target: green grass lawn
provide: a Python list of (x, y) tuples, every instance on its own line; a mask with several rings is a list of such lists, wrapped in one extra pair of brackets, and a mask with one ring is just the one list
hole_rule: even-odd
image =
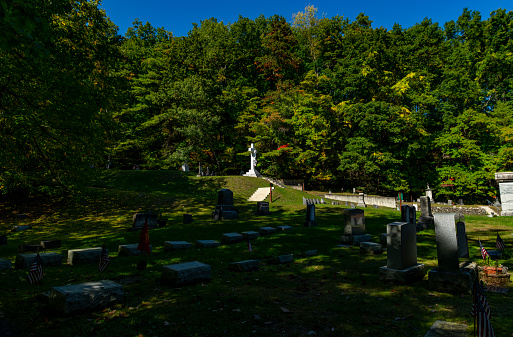
[[(8, 234), (8, 246), (0, 246), (0, 257), (14, 262), (19, 244), (36, 244), (43, 240), (62, 239), (62, 248), (53, 250), (67, 256), (67, 249), (97, 247), (105, 243), (110, 252), (111, 262), (103, 277), (98, 271), (98, 265), (46, 267), (44, 282), (40, 287), (29, 285), (26, 270), (1, 271), (0, 311), (23, 335), (56, 336), (305, 336), (312, 330), (319, 336), (423, 336), (435, 320), (444, 320), (468, 324), (470, 334), (474, 324), (470, 312), (472, 299), (470, 295), (446, 294), (428, 289), (427, 275), (421, 282), (404, 286), (379, 282), (378, 269), (386, 264), (386, 254), (373, 256), (361, 255), (358, 248), (336, 248), (343, 233), (342, 213), (346, 206), (316, 205), (317, 227), (302, 227), (306, 212), (301, 197), (312, 197), (305, 192), (275, 187), (270, 216), (255, 216), (256, 203), (246, 201), (258, 187), (270, 186), (264, 179), (245, 177), (201, 177), (168, 171), (109, 171), (96, 181), (92, 188), (74, 201), (31, 199), (0, 204), (0, 234), (7, 232), (15, 224), (30, 224), (33, 229)], [(38, 295), (52, 287), (103, 279), (124, 283), (125, 299), (123, 303), (103, 310), (66, 317), (54, 317)], [(117, 245), (138, 242), (139, 232), (129, 232), (134, 212), (154, 210), (168, 218), (167, 226), (149, 231), (153, 252), (148, 258), (148, 269), (137, 272), (136, 265), (141, 257), (117, 257)], [(252, 241), (254, 252), (248, 252), (246, 242), (216, 248), (193, 248), (177, 252), (163, 252), (164, 241), (209, 239), (220, 240), (222, 233), (256, 230), (260, 226), (290, 225), (295, 228), (291, 231), (279, 233)], [(466, 220), (471, 258), (483, 266), (477, 239), (487, 248), (494, 248), (496, 233), (500, 233), (510, 250), (513, 219), (506, 217), (467, 216)], [(190, 261), (199, 261), (212, 266), (212, 282), (174, 288), (160, 281), (162, 266)], [(513, 330), (512, 295), (487, 293), (492, 312), (492, 324), (497, 336), (510, 336)], [(383, 208), (366, 208), (365, 212), (367, 232), (376, 242), (388, 223), (400, 220), (400, 211)], [(234, 192), (235, 205), (239, 210), (239, 220), (213, 222), (210, 217), (217, 200), (217, 190), (227, 188)], [(418, 261), (426, 264), (428, 270), (436, 265), (436, 250), (434, 230), (418, 232)], [(236, 273), (227, 270), (228, 263), (257, 258), (264, 262), (258, 272)], [(298, 256), (308, 250), (317, 250), (317, 256), (295, 259), (294, 263), (283, 265), (265, 264), (267, 258), (287, 254)], [(193, 224), (182, 225), (184, 213), (193, 214)], [(16, 214), (27, 214), (30, 218), (15, 222)], [(509, 265), (510, 260), (503, 260), (504, 265)]]

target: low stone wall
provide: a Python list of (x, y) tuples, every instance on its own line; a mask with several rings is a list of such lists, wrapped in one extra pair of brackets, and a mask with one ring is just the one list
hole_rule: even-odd
[[(364, 203), (368, 206), (372, 206), (374, 205), (382, 207), (396, 208), (396, 197), (388, 197), (372, 196), (364, 195)], [(357, 205), (359, 202), (359, 195), (353, 194), (349, 195), (329, 194), (324, 194), (324, 198), (351, 203)]]
[(487, 215), (487, 212), (483, 209), (479, 207), (463, 207), (459, 206), (447, 207), (437, 207), (433, 206), (432, 209), (432, 213), (459, 213), (465, 215)]

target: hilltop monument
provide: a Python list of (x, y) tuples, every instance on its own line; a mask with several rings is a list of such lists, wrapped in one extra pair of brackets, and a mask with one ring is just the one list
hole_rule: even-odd
[(250, 170), (244, 174), (244, 176), (257, 177), (262, 177), (262, 176), (255, 168), (257, 162), (256, 157), (257, 151), (253, 143), (251, 143), (251, 147), (247, 149), (250, 151)]

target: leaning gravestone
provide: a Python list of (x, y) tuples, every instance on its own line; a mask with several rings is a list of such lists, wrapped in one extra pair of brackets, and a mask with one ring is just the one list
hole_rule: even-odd
[(212, 213), (212, 217), (215, 221), (219, 217), (224, 220), (229, 219), (238, 219), (238, 212), (235, 208), (233, 204), (234, 204), (233, 197), (233, 192), (228, 189), (222, 189), (218, 191), (218, 199), (217, 203), (216, 208)]
[(110, 280), (104, 280), (100, 281), (90, 282), (85, 283), (55, 287), (51, 288), (49, 299), (49, 305), (51, 309), (59, 314), (64, 315), (80, 312), (90, 311), (108, 306), (123, 301), (124, 292), (123, 291), (123, 286)]
[(211, 266), (197, 261), (183, 263), (164, 266), (162, 270), (161, 277), (163, 281), (170, 283), (174, 286), (188, 285), (204, 281), (208, 281), (211, 280)]
[(304, 221), (304, 225), (305, 227), (309, 227), (316, 226), (317, 224), (315, 218), (315, 205), (313, 204), (307, 204), (306, 220)]
[(434, 218), (431, 209), (431, 202), (430, 198), (426, 196), (422, 196), (421, 198), (420, 196), (420, 208), (421, 214), (418, 220), (417, 227), (417, 231), (432, 227), (434, 223)]
[(148, 229), (153, 229), (158, 228), (158, 215), (154, 213), (150, 212), (147, 212), (143, 213), (137, 213), (133, 215), (133, 222), (132, 229), (133, 231), (142, 230), (142, 229), (147, 221), (148, 227)]
[(417, 263), (416, 225), (408, 222), (395, 222), (387, 225), (387, 266), (381, 267), (379, 271), (379, 276), (380, 280), (404, 284), (420, 281), (426, 273), (424, 264)]
[(460, 251), (458, 245), (456, 222), (463, 220), (463, 215), (455, 213), (436, 213), (434, 217), (435, 231), (437, 248), (438, 266), (430, 270), (428, 274), (429, 287), (441, 292), (456, 293), (470, 293), (472, 289), (474, 279), (476, 274), (477, 266), (474, 262), (459, 263)]

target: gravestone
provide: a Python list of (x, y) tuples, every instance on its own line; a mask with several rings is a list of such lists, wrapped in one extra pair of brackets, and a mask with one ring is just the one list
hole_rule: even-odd
[(434, 224), (434, 218), (431, 209), (431, 203), (430, 199), (426, 196), (422, 196), (421, 198), (420, 196), (420, 210), (421, 214), (418, 220), (417, 227), (417, 231), (418, 231), (432, 227)]
[(413, 206), (406, 205), (402, 205), (401, 208), (401, 222), (405, 222), (414, 224), (416, 228), (416, 208)]
[(269, 202), (262, 201), (258, 201), (260, 202), (257, 202), (257, 209), (255, 214), (258, 215), (270, 215), (269, 206)]
[(38, 252), (43, 249), (42, 248), (40, 245), (19, 245), (18, 247), (18, 251), (19, 253), (32, 252)]
[(257, 151), (252, 142), (250, 148), (248, 148), (248, 150), (250, 153), (250, 170), (244, 174), (244, 176), (255, 177), (259, 177), (263, 176), (255, 169), (257, 162), (256, 157)]
[(387, 225), (387, 265), (380, 268), (379, 273), (380, 280), (403, 284), (419, 281), (425, 276), (425, 268), (424, 264), (417, 264), (417, 257), (416, 228), (415, 224), (407, 222), (395, 222)]
[(203, 172), (201, 162), (199, 164), (197, 177), (201, 177), (203, 176)]
[(433, 324), (428, 331), (423, 337), (448, 337), (446, 336), (455, 337), (468, 337), (467, 329), (469, 325), (452, 322), (437, 320)]
[(315, 218), (315, 205), (313, 204), (307, 204), (306, 215), (306, 220), (305, 220), (303, 225), (306, 227), (310, 227), (318, 225), (317, 224)]
[(243, 261), (232, 263), (227, 266), (230, 271), (241, 272), (256, 271), (260, 269), (260, 260), (247, 260)]
[(233, 192), (228, 189), (222, 189), (218, 191), (218, 198), (216, 208), (214, 212), (212, 212), (212, 218), (215, 220), (221, 219), (225, 220), (230, 219), (238, 219), (238, 212), (233, 205), (234, 201), (233, 196)]
[(40, 242), (40, 244), (43, 249), (51, 249), (60, 248), (61, 246), (61, 240), (45, 240)]
[(426, 197), (428, 197), (428, 199), (432, 202), (434, 202), (432, 188), (431, 190), (428, 183), (427, 188), (425, 192), (426, 192)]
[[(100, 260), (100, 256), (102, 252), (102, 247), (96, 247), (94, 248), (78, 249), (68, 250), (68, 256), (67, 263), (71, 265), (87, 264), (92, 263), (96, 263)], [(108, 249), (107, 252), (108, 254)]]
[(162, 270), (161, 277), (163, 281), (170, 283), (174, 286), (178, 286), (194, 284), (200, 282), (207, 281), (211, 280), (211, 266), (197, 261), (183, 263), (164, 266)]
[(477, 266), (474, 262), (459, 263), (460, 251), (458, 244), (458, 240), (456, 223), (465, 219), (461, 214), (453, 213), (436, 213), (434, 217), (436, 242), (437, 248), (438, 266), (430, 270), (428, 274), (429, 287), (441, 292), (456, 293), (470, 293), (473, 285), (473, 281), (477, 271)]
[(502, 211), (501, 211), (500, 215), (505, 216), (513, 216), (513, 172), (495, 172), (495, 179), (499, 186), (501, 206)]
[(183, 217), (183, 224), (189, 224), (193, 222), (193, 218), (191, 214), (184, 214)]
[(49, 297), (49, 305), (52, 310), (57, 313), (63, 315), (94, 310), (99, 308), (103, 308), (122, 301), (124, 295), (123, 286), (110, 280), (103, 280), (101, 281), (89, 282), (85, 283), (55, 287), (51, 289)]
[(463, 221), (458, 221), (456, 224), (456, 231), (458, 247), (459, 257), (462, 258), (469, 258), (469, 254), (468, 243), (467, 239), (465, 222)]
[(449, 206), (452, 206), (453, 204), (452, 200), (448, 200), (447, 203)]
[[(144, 252), (138, 249), (139, 243), (134, 243), (136, 244), (131, 244), (119, 245), (118, 248), (118, 256), (136, 256), (140, 255)], [(152, 247), (153, 246), (150, 246), (150, 252)]]
[(288, 254), (286, 255), (282, 255), (274, 257), (267, 259), (267, 262), (270, 264), (283, 264), (290, 263), (294, 261), (293, 255), (292, 254)]
[(352, 203), (351, 202), (350, 206), (353, 210), (354, 209), (357, 207)]
[(28, 225), (16, 225), (12, 227), (12, 231), (17, 232), (25, 230), (31, 229), (32, 227)]
[(240, 242), (243, 240), (243, 236), (241, 234), (237, 233), (224, 233), (223, 235), (222, 233), (221, 243), (224, 245)]
[(166, 252), (180, 250), (187, 249), (193, 246), (192, 245), (192, 244), (188, 242), (184, 241), (165, 241), (164, 246), (164, 251)]
[(348, 236), (361, 235), (365, 235), (365, 221), (364, 210), (358, 209), (347, 209), (343, 211), (343, 215), (344, 235)]
[(260, 227), (259, 230), (260, 235), (264, 236), (267, 235), (274, 234), (276, 231), (276, 229), (272, 227)]
[(277, 231), (286, 231), (293, 230), (293, 227), (291, 226), (285, 225), (281, 225), (276, 227)]
[[(17, 269), (29, 269), (32, 265), (36, 259), (37, 253), (33, 254), (19, 254), (16, 256), (15, 267)], [(41, 264), (44, 266), (60, 266), (62, 263), (62, 255), (57, 253), (51, 252), (53, 253), (39, 253), (41, 258)]]
[(302, 197), (303, 201), (303, 205), (306, 205), (307, 203), (307, 199), (304, 197)]
[(196, 244), (200, 247), (211, 248), (219, 247), (220, 246), (220, 242), (215, 240), (196, 240)]
[(189, 172), (190, 170), (189, 166), (187, 165), (187, 161), (185, 161), (181, 168), (183, 172)]
[(142, 230), (142, 229), (147, 221), (148, 225), (148, 229), (153, 229), (158, 228), (158, 215), (152, 212), (147, 212), (143, 213), (137, 213), (133, 215), (133, 222), (132, 229), (133, 231)]
[(12, 268), (12, 264), (10, 260), (6, 259), (1, 259), (0, 257), (0, 270), (11, 270)]
[(366, 207), (365, 201), (364, 198), (364, 193), (359, 193), (359, 203), (358, 201), (357, 207)]
[(383, 253), (383, 246), (380, 244), (368, 241), (366, 242), (361, 242), (360, 245), (360, 253), (365, 254), (373, 254), (375, 255)]
[(462, 205), (464, 205), (463, 200), (464, 199), (458, 199), (458, 205), (464, 206)]
[(260, 233), (259, 232), (251, 231), (245, 231), (247, 232), (242, 232), (242, 233), (244, 240), (250, 240), (257, 239), (260, 235)]

